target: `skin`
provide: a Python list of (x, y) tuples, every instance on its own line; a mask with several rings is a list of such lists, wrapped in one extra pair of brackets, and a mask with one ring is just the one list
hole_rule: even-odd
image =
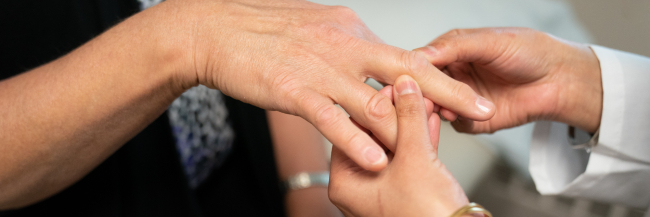
[(484, 97), (496, 104), (497, 111), (494, 117), (487, 121), (475, 121), (462, 115), (456, 119), (457, 115), (445, 108), (441, 109), (442, 116), (451, 121), (457, 131), (471, 133), (489, 133), (502, 129), (514, 127), (537, 120), (551, 120), (565, 123), (592, 133), (599, 128), (602, 112), (603, 92), (599, 61), (591, 49), (586, 45), (569, 42), (535, 30), (524, 28), (484, 28), (482, 29), (460, 29), (451, 31), (434, 40), (427, 46), (416, 50), (424, 52), (431, 63), (455, 79), (467, 84)]
[[(286, 180), (291, 176), (303, 172), (321, 172), (330, 170), (324, 148), (322, 136), (313, 126), (303, 119), (299, 117), (275, 111), (266, 111), (272, 138), (277, 168), (280, 180)], [(285, 204), (288, 216), (341, 216), (341, 212), (333, 205), (328, 198), (327, 188), (318, 187), (288, 191), (285, 196)], [(429, 116), (434, 112), (439, 112), (439, 106), (435, 106), (432, 101), (425, 98), (426, 111)], [(388, 86), (379, 92), (392, 100), (392, 86)]]
[(437, 154), (440, 125), (440, 119), (436, 114), (426, 118), (428, 113), (419, 87), (411, 77), (405, 75), (398, 78), (394, 88), (387, 86), (393, 93), (398, 121), (398, 144), (387, 168), (379, 172), (375, 172), (364, 170), (337, 148), (333, 147), (332, 156), (329, 195), (334, 204), (347, 216), (437, 216), (444, 217), (449, 216), (461, 207), (468, 204), (468, 200), (459, 184), (440, 161)]
[[(486, 120), (494, 115), (494, 105), (480, 98), (469, 86), (448, 77), (430, 64), (422, 53), (404, 50), (383, 44), (349, 8), (320, 5), (305, 1), (287, 0), (270, 1), (252, 0), (227, 1), (209, 0), (169, 0), (133, 16), (59, 59), (0, 82), (0, 139), (0, 210), (23, 207), (37, 202), (57, 193), (79, 180), (160, 115), (175, 98), (191, 87), (200, 84), (220, 90), (227, 95), (262, 108), (301, 116), (312, 124), (339, 149), (364, 169), (378, 171), (386, 167), (387, 159), (379, 142), (394, 151), (397, 138), (397, 119), (393, 105), (389, 99), (363, 83), (369, 77), (391, 85), (399, 75), (409, 74), (422, 85), (424, 96), (457, 113), (475, 120)], [(335, 104), (340, 104), (363, 127), (370, 130), (379, 143), (355, 125)]]
[[(297, 116), (290, 115), (275, 111), (267, 111), (267, 116), (269, 123), (269, 127), (273, 143), (276, 163), (280, 180), (285, 181), (291, 176), (303, 172), (316, 172), (329, 171), (328, 161), (325, 152), (322, 135), (308, 122)], [(304, 189), (288, 191), (285, 196), (285, 203), (287, 215), (293, 217), (305, 216), (324, 217), (342, 216), (335, 206), (329, 201), (326, 187), (314, 187)]]

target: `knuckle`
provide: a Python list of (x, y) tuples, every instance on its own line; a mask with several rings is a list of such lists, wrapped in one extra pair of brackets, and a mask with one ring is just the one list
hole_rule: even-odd
[(371, 99), (368, 103), (366, 107), (367, 115), (366, 119), (373, 121), (379, 121), (384, 120), (390, 117), (393, 110), (393, 106), (391, 100), (379, 93), (376, 93)]
[(338, 115), (338, 108), (332, 105), (323, 105), (316, 109), (315, 119), (315, 123), (313, 123), (317, 126), (329, 127), (337, 125), (339, 121), (337, 117)]
[(346, 139), (344, 141), (345, 143), (338, 147), (348, 147), (352, 149), (348, 151), (356, 151), (353, 153), (361, 153), (361, 152), (365, 146), (364, 145), (364, 141), (367, 134), (364, 133), (360, 131), (357, 131), (350, 133)]
[(348, 7), (342, 6), (333, 6), (333, 10), (336, 17), (342, 18), (347, 21), (359, 21), (360, 19), (355, 11)]
[(454, 29), (453, 29), (443, 35), (460, 35), (462, 33), (461, 30), (462, 29), (456, 28)]
[(288, 75), (279, 75), (271, 79), (271, 88), (277, 88), (278, 91), (284, 95), (290, 97), (297, 93), (297, 89), (299, 89), (297, 83)]
[(403, 67), (406, 73), (413, 75), (419, 75), (425, 72), (426, 72), (427, 67), (428, 68), (430, 64), (424, 55), (418, 52), (410, 51), (403, 51), (402, 57), (402, 61)]
[(450, 30), (438, 37), (439, 39), (444, 38), (456, 37), (457, 36), (462, 34), (463, 33), (463, 29), (456, 28), (451, 30)]
[(306, 93), (304, 90), (303, 85), (294, 78), (290, 78), (292, 76), (282, 75), (274, 77), (271, 81), (271, 85), (269, 90), (269, 92), (278, 91), (274, 93), (276, 93), (283, 98), (288, 99), (295, 102), (299, 102), (304, 101), (301, 99), (307, 98)]
[(357, 43), (359, 39), (345, 31), (343, 26), (339, 26), (328, 24), (318, 24), (313, 27), (315, 34), (315, 36), (333, 48), (344, 48), (353, 47)]
[(457, 82), (451, 87), (450, 94), (450, 98), (453, 99), (465, 99), (464, 103), (468, 104), (469, 103), (473, 103), (472, 99), (468, 98), (467, 96), (473, 91), (470, 86), (466, 84), (461, 82)]

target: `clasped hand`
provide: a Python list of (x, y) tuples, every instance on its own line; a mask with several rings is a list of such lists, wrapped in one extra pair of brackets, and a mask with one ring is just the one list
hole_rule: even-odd
[(598, 128), (602, 107), (602, 87), (598, 60), (587, 46), (562, 40), (541, 32), (524, 28), (485, 28), (454, 30), (436, 39), (427, 46), (416, 50), (424, 53), (432, 64), (442, 69), (445, 74), (466, 84), (496, 104), (498, 112), (489, 121), (478, 121), (458, 115), (443, 106), (425, 110), (425, 104), (417, 84), (408, 76), (400, 76), (395, 83), (395, 88), (388, 86), (379, 92), (395, 100), (397, 119), (397, 145), (392, 155), (388, 154), (390, 162), (384, 171), (374, 172), (363, 170), (337, 148), (333, 148), (332, 154), (330, 199), (348, 216), (448, 216), (468, 201), (459, 185), (438, 159), (437, 150), (440, 122), (439, 116), (427, 114), (438, 112), (451, 122), (458, 131), (473, 133), (491, 132), (524, 124), (539, 119), (559, 121), (593, 132)]
[(440, 125), (440, 119), (438, 115), (430, 115), (438, 108), (424, 99), (417, 83), (410, 76), (404, 75), (397, 79), (394, 86), (387, 86), (379, 92), (394, 99), (397, 117), (397, 144), (394, 154), (388, 152), (389, 163), (385, 169), (379, 172), (367, 171), (360, 167), (348, 157), (338, 148), (334, 147), (332, 151), (330, 183), (329, 190), (330, 198), (346, 216), (439, 216), (444, 217), (448, 216), (461, 207), (468, 204), (468, 200), (459, 184), (440, 161), (437, 154)]

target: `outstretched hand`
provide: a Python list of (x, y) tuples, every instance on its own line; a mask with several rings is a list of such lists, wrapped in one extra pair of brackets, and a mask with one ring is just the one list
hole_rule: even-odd
[(588, 46), (562, 40), (542, 32), (524, 28), (485, 28), (481, 29), (462, 29), (450, 31), (434, 40), (427, 46), (415, 50), (423, 52), (431, 63), (453, 78), (469, 85), (482, 96), (495, 103), (497, 112), (489, 121), (476, 121), (462, 115), (456, 120), (457, 115), (445, 108), (441, 108), (441, 114), (451, 122), (457, 131), (472, 133), (484, 133), (517, 126), (540, 119), (563, 122), (593, 133), (599, 126), (602, 107), (602, 90), (599, 63), (595, 55)]
[(347, 216), (437, 216), (444, 217), (448, 216), (461, 207), (468, 204), (468, 200), (459, 184), (440, 161), (437, 154), (440, 125), (440, 118), (436, 115), (432, 115), (427, 120), (427, 115), (433, 108), (428, 110), (420, 89), (416, 82), (410, 77), (405, 75), (400, 77), (396, 80), (395, 88), (388, 86), (394, 98), (398, 125), (397, 144), (394, 155), (389, 154), (390, 162), (385, 169), (379, 172), (368, 171), (363, 169), (336, 147), (332, 151), (331, 167), (329, 191), (330, 198), (337, 207)]
[(495, 113), (493, 104), (480, 98), (469, 86), (450, 78), (431, 65), (421, 53), (401, 49), (385, 44), (371, 32), (352, 10), (344, 7), (325, 6), (305, 1), (282, 0), (274, 1), (241, 0), (233, 1), (193, 0), (170, 0), (148, 10), (144, 14), (165, 11), (158, 17), (175, 22), (162, 29), (172, 36), (171, 43), (190, 41), (180, 50), (191, 73), (185, 74), (183, 87), (201, 84), (221, 90), (224, 94), (262, 108), (301, 116), (311, 123), (340, 150), (365, 169), (377, 171), (385, 167), (387, 160), (381, 146), (352, 123), (346, 114), (334, 105), (339, 104), (363, 127), (370, 130), (383, 145), (394, 151), (397, 138), (397, 120), (392, 102), (363, 82), (371, 77), (385, 84), (392, 84), (399, 75), (408, 74), (421, 84), (424, 96), (461, 115), (477, 120), (487, 120)]

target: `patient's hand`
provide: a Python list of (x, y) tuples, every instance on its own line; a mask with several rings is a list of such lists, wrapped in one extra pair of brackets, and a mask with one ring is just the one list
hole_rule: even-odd
[(437, 147), (439, 135), (440, 123), (439, 116), (433, 115), (427, 120), (427, 110), (419, 87), (411, 77), (405, 75), (398, 77), (393, 93), (398, 120), (397, 148), (394, 155), (388, 153), (390, 162), (386, 168), (378, 173), (365, 170), (356, 164), (335, 146), (332, 151), (331, 172), (329, 190), (329, 195), (334, 204), (347, 216), (439, 216), (444, 217), (448, 216), (461, 207), (469, 203), (461, 187), (437, 157)]
[[(484, 97), (493, 102), (497, 107), (496, 113), (492, 119), (482, 122), (473, 121), (467, 118), (462, 118), (452, 123), (456, 130), (463, 132), (476, 133), (493, 132), (498, 130), (517, 126), (540, 119), (563, 122), (593, 133), (599, 126), (602, 107), (602, 91), (599, 61), (588, 46), (562, 40), (542, 32), (524, 28), (486, 28), (484, 29), (467, 29), (453, 30), (434, 40), (427, 47), (416, 49), (425, 53), (430, 62), (455, 79), (467, 84)], [(455, 115), (443, 108), (441, 114), (451, 120), (457, 119)]]

